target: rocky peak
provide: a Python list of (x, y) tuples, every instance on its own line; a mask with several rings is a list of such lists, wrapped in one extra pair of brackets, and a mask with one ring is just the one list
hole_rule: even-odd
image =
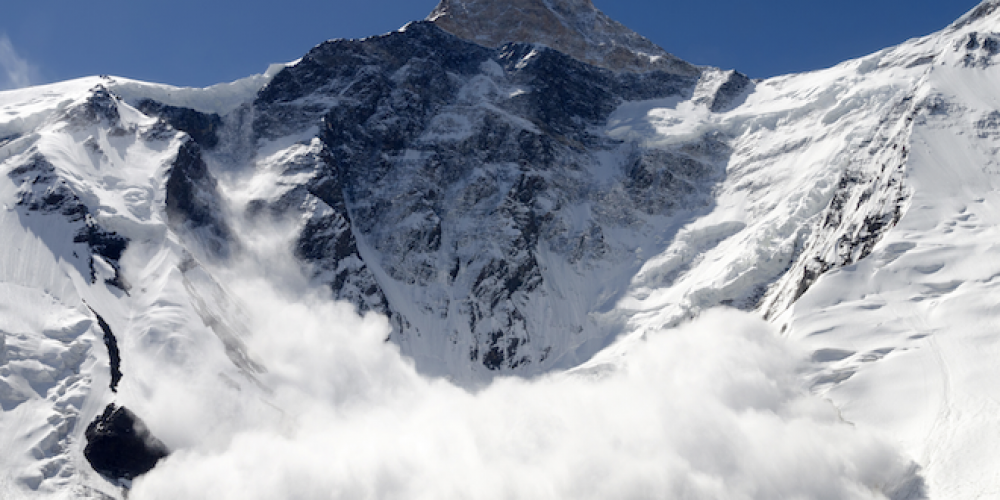
[(510, 42), (521, 42), (545, 45), (587, 63), (616, 71), (644, 72), (658, 70), (692, 77), (701, 73), (698, 68), (668, 53), (655, 44), (612, 19), (596, 8), (590, 0), (442, 0), (427, 19), (443, 29), (461, 38), (494, 48)]
[(121, 127), (121, 118), (118, 107), (120, 98), (103, 85), (97, 85), (89, 90), (86, 97), (67, 108), (64, 120), (78, 127), (92, 125), (103, 121), (116, 129)]

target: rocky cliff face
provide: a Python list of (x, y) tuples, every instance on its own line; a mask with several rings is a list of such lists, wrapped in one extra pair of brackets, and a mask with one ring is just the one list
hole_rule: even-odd
[[(428, 22), (414, 23), (399, 32), (360, 41), (332, 41), (316, 47), (297, 65), (277, 75), (253, 104), (253, 133), (257, 141), (276, 141), (285, 136), (314, 136), (270, 157), (266, 170), (280, 170), (289, 188), (278, 197), (253, 201), (251, 211), (305, 212), (306, 222), (297, 246), (298, 255), (314, 266), (314, 275), (330, 284), (336, 296), (353, 301), (360, 309), (389, 313), (396, 328), (392, 337), (423, 369), (445, 375), (459, 372), (483, 381), (490, 372), (538, 373), (580, 361), (610, 340), (604, 324), (574, 311), (593, 311), (622, 291), (634, 264), (627, 257), (645, 242), (668, 237), (673, 221), (709, 205), (712, 186), (720, 180), (728, 146), (710, 135), (662, 151), (608, 138), (602, 127), (622, 101), (693, 97), (699, 75), (663, 71), (617, 72), (582, 62), (555, 50), (525, 43), (511, 43), (492, 49), (459, 39)], [(610, 280), (608, 288), (597, 294), (575, 290), (596, 269)], [(291, 181), (306, 171), (307, 181)]]

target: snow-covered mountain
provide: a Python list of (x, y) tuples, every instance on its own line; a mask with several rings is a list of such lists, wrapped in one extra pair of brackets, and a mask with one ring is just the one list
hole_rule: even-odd
[(298, 61), (231, 84), (193, 90), (104, 76), (0, 93), (0, 332), (0, 490), (5, 498), (119, 498), (134, 485), (130, 498), (227, 497), (607, 497), (611, 492), (706, 498), (987, 498), (999, 488), (990, 451), (999, 444), (992, 289), (999, 271), (993, 260), (998, 185), (1000, 2), (988, 0), (944, 30), (826, 70), (754, 81), (735, 71), (689, 65), (607, 17), (586, 0), (444, 0), (427, 18), (380, 37), (323, 42)]

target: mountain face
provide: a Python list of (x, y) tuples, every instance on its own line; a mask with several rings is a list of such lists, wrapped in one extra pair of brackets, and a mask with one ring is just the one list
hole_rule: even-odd
[(461, 38), (482, 45), (495, 48), (511, 42), (519, 42), (544, 45), (589, 64), (617, 71), (644, 72), (656, 70), (687, 76), (697, 76), (701, 69), (668, 53), (653, 43), (610, 18), (595, 8), (590, 0), (518, 0), (510, 2), (487, 2), (476, 0), (443, 0), (427, 18), (440, 28)]
[[(492, 50), (455, 38), (429, 23), (413, 23), (400, 32), (364, 41), (332, 41), (316, 47), (295, 67), (277, 75), (252, 104), (253, 136), (256, 142), (306, 135), (317, 138), (271, 156), (258, 169), (278, 171), (282, 177), (300, 176), (308, 168), (314, 175), (277, 196), (251, 200), (252, 209), (283, 217), (292, 213), (308, 220), (296, 245), (297, 256), (314, 265), (317, 277), (329, 283), (337, 297), (354, 301), (361, 311), (373, 310), (390, 315), (395, 326), (392, 338), (427, 371), (482, 380), (493, 372), (537, 373), (577, 364), (610, 340), (605, 326), (575, 311), (604, 309), (619, 290), (583, 294), (580, 282), (598, 274), (621, 286), (635, 270), (633, 261), (622, 257), (659, 236), (679, 214), (709, 205), (712, 186), (720, 179), (728, 147), (710, 135), (670, 149), (651, 151), (607, 137), (600, 129), (619, 103), (632, 100), (690, 99), (699, 80), (663, 72), (617, 73), (585, 64), (553, 50), (520, 43)], [(300, 117), (301, 123), (276, 120), (286, 116)]]
[[(0, 489), (14, 496), (114, 498), (161, 457), (196, 445), (173, 423), (188, 416), (158, 413), (165, 398), (276, 401), (275, 372), (253, 348), (259, 329), (233, 289), (247, 274), (260, 274), (268, 290), (322, 293), (358, 313), (386, 317), (385, 337), (422, 374), (475, 392), (506, 376), (600, 378), (629, 370), (628, 359), (649, 336), (723, 306), (753, 312), (811, 350), (813, 360), (802, 370), (811, 390), (835, 402), (843, 419), (887, 434), (917, 466), (903, 487), (869, 484), (868, 489), (895, 498), (968, 498), (994, 487), (988, 450), (995, 441), (995, 400), (992, 324), (996, 211), (997, 94), (995, 60), (1000, 48), (998, 2), (987, 1), (941, 32), (822, 71), (754, 81), (737, 72), (686, 64), (596, 10), (588, 0), (444, 1), (427, 18), (380, 37), (323, 42), (294, 64), (242, 82), (205, 89), (177, 89), (105, 76), (0, 93), (0, 232), (8, 242), (0, 255), (0, 446)], [(141, 428), (142, 444), (128, 436), (129, 450), (153, 450), (141, 469), (90, 460), (98, 431), (125, 415), (122, 433)], [(167, 386), (172, 378), (191, 382), (183, 392)]]

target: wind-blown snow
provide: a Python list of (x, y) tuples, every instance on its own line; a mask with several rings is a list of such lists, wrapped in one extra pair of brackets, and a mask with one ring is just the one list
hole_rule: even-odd
[(17, 51), (6, 34), (0, 34), (0, 90), (12, 88), (19, 88), (29, 86), (37, 76), (37, 68), (21, 56)]
[(297, 61), (285, 64), (271, 64), (264, 73), (249, 76), (232, 82), (222, 83), (203, 88), (177, 87), (134, 80), (118, 77), (112, 77), (109, 87), (128, 101), (133, 102), (146, 98), (168, 105), (193, 109), (205, 113), (215, 113), (223, 115), (252, 100), (256, 93), (262, 88), (281, 70), (288, 66), (296, 64)]
[[(805, 354), (773, 333), (771, 326), (744, 312), (718, 311), (680, 329), (655, 333), (633, 349), (623, 370), (602, 374), (555, 374), (535, 380), (501, 379), (473, 394), (442, 380), (424, 378), (385, 340), (389, 324), (378, 316), (357, 317), (350, 307), (313, 294), (275, 293), (272, 279), (241, 279), (228, 284), (246, 305), (252, 330), (248, 348), (269, 371), (259, 379), (268, 392), (234, 393), (195, 383), (191, 374), (161, 380), (143, 411), (169, 444), (183, 443), (175, 454), (135, 483), (129, 498), (506, 498), (642, 498), (650, 496), (697, 498), (877, 498), (920, 490), (913, 466), (880, 439), (846, 424), (829, 403), (808, 394), (799, 374)], [(238, 271), (239, 275), (286, 273), (279, 260), (263, 258)], [(212, 377), (209, 369), (200, 369), (198, 375)]]

